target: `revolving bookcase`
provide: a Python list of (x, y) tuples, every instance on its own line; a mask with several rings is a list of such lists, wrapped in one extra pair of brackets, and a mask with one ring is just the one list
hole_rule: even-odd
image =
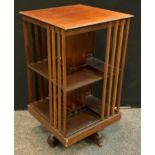
[[(76, 142), (96, 133), (102, 129), (121, 119), (120, 107), (121, 93), (126, 52), (130, 20), (133, 16), (131, 15), (107, 10), (79, 4), (77, 5), (60, 7), (20, 12), (23, 16), (23, 28), (27, 69), (28, 89), (28, 96), (29, 100), (28, 109), (31, 114), (59, 141), (66, 147)], [(103, 53), (103, 58), (98, 59), (95, 54), (98, 43), (96, 33), (101, 30), (104, 31), (105, 44), (100, 52)], [(95, 92), (97, 84), (101, 89), (99, 89), (100, 96)]]

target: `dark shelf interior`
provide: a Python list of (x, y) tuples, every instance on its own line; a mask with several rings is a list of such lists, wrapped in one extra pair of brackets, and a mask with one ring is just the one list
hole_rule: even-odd
[(49, 121), (49, 101), (47, 97), (46, 99), (44, 99), (31, 103), (28, 105), (28, 109), (30, 109), (30, 110), (35, 112), (39, 115), (44, 119), (48, 121)]
[[(75, 115), (68, 117), (67, 124), (67, 130), (66, 135), (67, 137), (70, 136), (75, 133), (96, 123), (100, 121), (100, 110), (101, 108), (99, 102), (101, 101), (95, 97), (91, 95), (89, 95), (86, 99), (86, 103), (85, 101), (86, 106), (80, 109), (80, 111)], [(38, 115), (42, 118), (46, 120), (47, 121), (49, 121), (49, 103), (48, 98), (46, 98), (32, 103), (28, 105), (28, 109), (32, 112)], [(96, 106), (97, 105), (99, 106)], [(96, 109), (97, 108), (99, 109)]]

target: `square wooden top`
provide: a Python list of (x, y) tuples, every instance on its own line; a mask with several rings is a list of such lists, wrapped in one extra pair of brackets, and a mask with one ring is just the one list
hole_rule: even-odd
[(59, 7), (45, 9), (26, 11), (21, 11), (20, 14), (43, 22), (61, 28), (65, 30), (82, 27), (106, 22), (118, 20), (122, 19), (129, 18), (133, 17), (133, 15), (121, 13), (104, 9), (97, 8), (85, 5), (80, 4), (76, 4), (78, 5), (75, 5)]

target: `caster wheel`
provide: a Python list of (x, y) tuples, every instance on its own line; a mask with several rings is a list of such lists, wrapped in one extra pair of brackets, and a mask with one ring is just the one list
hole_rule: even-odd
[(52, 147), (56, 147), (57, 146), (59, 142), (55, 137), (50, 135), (47, 140), (47, 143)]

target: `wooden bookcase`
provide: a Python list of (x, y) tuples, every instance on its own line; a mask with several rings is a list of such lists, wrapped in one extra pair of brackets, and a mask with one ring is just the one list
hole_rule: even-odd
[[(120, 105), (122, 84), (128, 36), (131, 15), (97, 8), (79, 4), (76, 5), (52, 8), (20, 12), (23, 16), (23, 27), (26, 61), (27, 66), (28, 94), (29, 100), (28, 109), (31, 114), (63, 144), (67, 147), (72, 144), (93, 134), (121, 119), (121, 114), (119, 110)], [(99, 52), (104, 52), (104, 57), (102, 61), (95, 57), (97, 43), (96, 38), (96, 31), (103, 30), (106, 32), (106, 38), (105, 49)], [(93, 85), (100, 82), (102, 83), (102, 90), (100, 98), (94, 95), (94, 87)]]

